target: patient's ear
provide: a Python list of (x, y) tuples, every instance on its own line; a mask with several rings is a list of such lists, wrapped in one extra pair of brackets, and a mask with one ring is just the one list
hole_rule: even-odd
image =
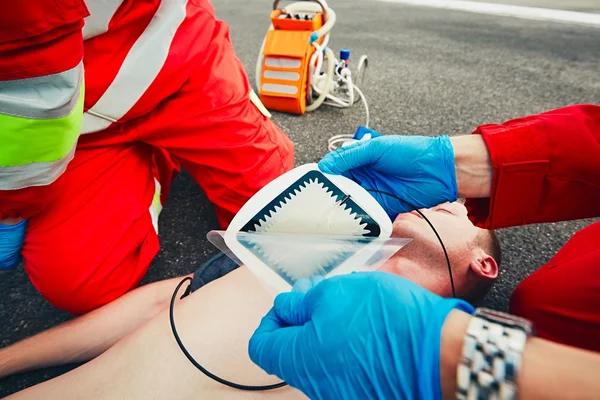
[(479, 276), (490, 279), (495, 279), (498, 277), (499, 269), (498, 265), (495, 259), (482, 249), (478, 247), (473, 253), (469, 266), (472, 271)]

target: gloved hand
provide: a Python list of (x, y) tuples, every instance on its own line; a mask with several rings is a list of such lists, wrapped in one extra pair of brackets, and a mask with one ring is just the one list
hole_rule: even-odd
[(442, 327), (448, 314), (456, 307), (472, 314), (474, 308), (463, 300), (442, 298), (403, 278), (383, 272), (361, 272), (326, 279), (305, 293), (295, 292), (283, 293), (276, 297), (274, 306), (264, 318), (249, 341), (249, 354), (252, 361), (270, 374), (274, 374), (313, 399), (441, 399), (440, 368), (440, 344)]
[(13, 225), (7, 225), (0, 222), (0, 269), (4, 269), (7, 270), (16, 268), (21, 260), (21, 247), (22, 247), (26, 229), (26, 220), (25, 220)]
[(319, 162), (318, 167), (324, 173), (343, 175), (353, 180), (366, 189), (373, 189), (393, 193), (409, 203), (401, 202), (390, 196), (374, 192), (370, 192), (386, 211), (392, 220), (400, 213), (408, 212), (414, 209), (411, 205), (417, 208), (429, 208), (448, 201), (453, 203), (457, 198), (457, 188), (453, 149), (448, 136), (434, 137), (389, 135), (357, 142), (329, 153)]

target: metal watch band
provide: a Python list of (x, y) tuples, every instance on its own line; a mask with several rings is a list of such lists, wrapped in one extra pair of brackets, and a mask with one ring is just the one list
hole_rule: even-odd
[(517, 380), (521, 364), (522, 355), (528, 337), (533, 334), (533, 325), (527, 320), (507, 314), (483, 308), (478, 308), (470, 321), (464, 341), (462, 357), (457, 369), (457, 386), (456, 399), (462, 400), (496, 399), (511, 400), (518, 398)]

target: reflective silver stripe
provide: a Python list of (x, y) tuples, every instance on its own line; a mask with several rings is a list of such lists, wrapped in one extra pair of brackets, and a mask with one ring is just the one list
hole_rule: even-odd
[(285, 85), (277, 84), (263, 84), (262, 86), (262, 90), (268, 92), (287, 94), (295, 94), (298, 92), (298, 88), (294, 86)]
[(73, 158), (75, 151), (76, 145), (74, 145), (70, 152), (63, 158), (53, 162), (37, 163), (28, 164), (20, 166), (0, 167), (0, 190), (15, 190), (33, 186), (43, 186), (48, 185), (55, 181), (59, 176), (63, 174), (69, 163)]
[(296, 72), (286, 72), (270, 70), (265, 70), (263, 75), (267, 78), (279, 80), (296, 81), (300, 80), (300, 74)]
[(0, 114), (32, 119), (52, 119), (64, 117), (70, 114), (76, 105), (79, 95), (83, 77), (83, 62), (69, 70), (59, 73), (33, 78), (4, 81), (0, 81)]
[(108, 26), (110, 21), (120, 6), (123, 2), (123, 0), (86, 0), (85, 2), (90, 14), (89, 16), (85, 18), (85, 24), (83, 28), (83, 36), (84, 40), (100, 35), (108, 31)]
[[(94, 118), (85, 115), (82, 126), (82, 133), (89, 133), (98, 131), (106, 128), (111, 120), (119, 120), (130, 110), (147, 90), (161, 70), (168, 56), (173, 38), (178, 28), (185, 19), (187, 0), (163, 0), (148, 26), (130, 50), (114, 80), (96, 104), (91, 108)], [(104, 116), (107, 122), (98, 122), (98, 116)]]
[(267, 57), (264, 64), (268, 67), (274, 67), (294, 69), (300, 68), (301, 64), (301, 60), (283, 58), (273, 57)]

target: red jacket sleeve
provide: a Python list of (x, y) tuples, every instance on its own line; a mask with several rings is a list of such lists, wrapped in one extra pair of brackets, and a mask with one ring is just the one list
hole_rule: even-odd
[(490, 199), (466, 199), (470, 219), (478, 226), (490, 229), (544, 222), (554, 222), (600, 216), (600, 105), (577, 105), (551, 111), (541, 114), (512, 120), (500, 125), (489, 124), (478, 127), (474, 132), (483, 136), (489, 152), (493, 168), (493, 179)]
[(83, 39), (81, 31), (84, 24), (84, 19), (89, 13), (83, 0), (32, 0), (22, 1), (10, 1), (10, 6), (3, 8), (0, 14), (0, 81), (7, 80), (24, 79), (58, 73), (74, 67), (80, 62), (83, 56)]
[[(21, 187), (35, 179), (37, 184), (41, 183), (40, 176), (49, 180), (54, 178), (50, 172), (60, 171), (61, 160), (70, 160), (64, 153), (73, 148), (72, 142), (75, 135), (57, 135), (47, 127), (55, 121), (61, 120), (61, 125), (79, 133), (78, 122), (65, 122), (69, 118), (74, 115), (73, 121), (81, 119), (82, 108), (72, 104), (68, 116), (56, 106), (67, 109), (72, 99), (80, 99), (82, 82), (77, 75), (69, 74), (62, 78), (48, 82), (38, 78), (71, 70), (80, 65), (83, 57), (83, 41), (82, 30), (84, 19), (89, 13), (83, 0), (6, 0), (0, 14), (0, 121), (0, 181), (0, 220), (12, 217), (29, 217), (38, 213), (58, 193), (52, 185), (31, 186), (13, 190), (10, 185)], [(23, 138), (33, 131), (42, 124), (49, 133), (47, 140), (32, 140), (27, 144)], [(7, 153), (18, 156), (25, 147), (36, 156), (15, 162), (15, 157), (6, 157)], [(41, 166), (37, 175), (32, 165)], [(42, 162), (34, 157), (47, 157)], [(5, 124), (6, 118), (11, 119), (11, 124)], [(48, 160), (50, 151), (55, 159)], [(60, 90), (61, 96), (52, 95)]]

